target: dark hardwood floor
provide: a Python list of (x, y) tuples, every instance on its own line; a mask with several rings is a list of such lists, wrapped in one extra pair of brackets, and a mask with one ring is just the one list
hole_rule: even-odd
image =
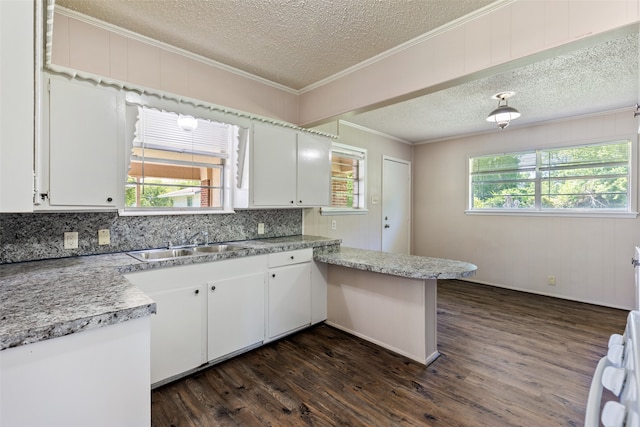
[(591, 374), (599, 358), (605, 354), (609, 334), (623, 332), (628, 312), (458, 281), (442, 280), (438, 284), (438, 338), (441, 355), (434, 363), (426, 367), (326, 325), (319, 325), (225, 362), (184, 379), (152, 391), (152, 426), (162, 426), (328, 426), (582, 426)]

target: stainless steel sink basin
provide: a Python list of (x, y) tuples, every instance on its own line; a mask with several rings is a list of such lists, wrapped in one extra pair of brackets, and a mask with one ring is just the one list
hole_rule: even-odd
[(127, 254), (141, 261), (156, 261), (172, 259), (183, 257), (202, 255), (213, 253), (222, 253), (246, 249), (240, 246), (224, 244), (213, 244), (215, 245), (198, 246), (194, 247), (171, 249), (154, 249), (130, 252)]
[(240, 246), (224, 244), (214, 244), (216, 245), (199, 246), (192, 248), (195, 252), (204, 253), (212, 253), (227, 252), (241, 250), (246, 248)]
[(140, 251), (132, 252), (128, 253), (135, 258), (145, 261), (170, 259), (175, 258), (195, 255), (194, 251), (190, 249), (180, 248), (182, 249), (156, 249)]

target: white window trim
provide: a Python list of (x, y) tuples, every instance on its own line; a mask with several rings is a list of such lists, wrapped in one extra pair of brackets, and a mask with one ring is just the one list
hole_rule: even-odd
[(465, 170), (466, 176), (466, 208), (464, 212), (466, 215), (513, 216), (561, 217), (636, 219), (640, 214), (637, 209), (638, 194), (638, 135), (616, 135), (606, 139), (600, 138), (591, 140), (575, 141), (565, 141), (533, 148), (523, 148), (517, 152), (532, 150), (539, 150), (604, 143), (616, 140), (630, 140), (630, 165), (631, 169), (628, 188), (629, 205), (627, 211), (613, 210), (565, 210), (559, 209), (555, 210), (547, 209), (538, 210), (526, 209), (490, 209), (474, 210), (470, 208), (472, 201), (472, 190), (470, 174), (470, 162), (472, 158), (494, 154), (498, 156), (499, 152), (486, 152), (467, 154)]
[(322, 216), (341, 215), (363, 215), (368, 213), (368, 209), (364, 208), (349, 208), (327, 207), (321, 207), (320, 212)]
[(364, 167), (359, 168), (360, 176), (359, 180), (364, 182), (362, 190), (362, 208), (354, 208), (336, 207), (328, 206), (320, 208), (320, 213), (322, 216), (343, 215), (364, 215), (368, 213), (366, 192), (367, 194), (367, 161), (368, 153), (367, 149), (359, 147), (336, 142), (332, 142), (332, 146), (331, 150), (333, 153), (334, 147), (339, 151), (341, 149), (346, 152), (357, 152), (362, 154), (363, 158), (361, 161), (364, 162)]
[[(124, 173), (123, 186), (126, 185), (126, 172), (128, 165), (130, 152), (133, 145), (133, 138), (136, 128), (138, 106), (154, 109), (170, 111), (178, 114), (189, 115), (202, 119), (234, 125), (242, 129), (250, 126), (251, 120), (245, 117), (235, 117), (200, 104), (182, 102), (178, 100), (166, 98), (158, 99), (152, 96), (130, 92), (126, 92), (125, 97), (126, 102), (125, 109), (125, 126), (127, 137), (124, 152), (123, 175)], [(119, 216), (144, 216), (167, 215), (231, 214), (236, 212), (233, 208), (233, 194), (232, 187), (236, 172), (236, 147), (232, 147), (231, 152), (228, 156), (224, 179), (225, 184), (224, 193), (224, 203), (222, 208), (181, 207), (168, 209), (141, 207), (125, 207), (123, 201), (123, 206), (119, 207), (118, 212)]]

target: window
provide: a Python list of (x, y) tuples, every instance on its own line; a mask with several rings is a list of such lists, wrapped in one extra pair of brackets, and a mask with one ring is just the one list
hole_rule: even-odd
[(472, 211), (490, 210), (569, 211), (611, 211), (626, 212), (630, 211), (630, 196), (629, 187), (631, 172), (631, 144), (629, 140), (606, 143), (500, 154), (470, 158), (470, 205)]
[(138, 107), (138, 114), (129, 162), (125, 194), (125, 208), (196, 209), (206, 209), (221, 210), (225, 208), (225, 169), (230, 162), (229, 157), (240, 130), (236, 126), (144, 107)]
[(359, 148), (333, 142), (331, 152), (331, 207), (322, 209), (323, 214), (361, 213), (366, 213), (365, 193), (366, 150)]

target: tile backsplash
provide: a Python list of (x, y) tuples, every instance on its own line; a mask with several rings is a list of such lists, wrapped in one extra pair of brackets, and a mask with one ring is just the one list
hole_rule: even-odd
[[(165, 215), (151, 216), (120, 216), (115, 212), (58, 213), (0, 214), (0, 264), (12, 263), (32, 260), (129, 251), (167, 246), (168, 241), (175, 245), (188, 243), (187, 239), (197, 233), (204, 231), (208, 232), (210, 242), (221, 242), (296, 235), (302, 234), (302, 209), (274, 209), (272, 210), (244, 210), (231, 214)], [(78, 249), (63, 249), (64, 232), (78, 231)], [(110, 245), (98, 245), (98, 233), (99, 229), (108, 229), (110, 233)], [(258, 223), (265, 223), (265, 234), (258, 235)]]

